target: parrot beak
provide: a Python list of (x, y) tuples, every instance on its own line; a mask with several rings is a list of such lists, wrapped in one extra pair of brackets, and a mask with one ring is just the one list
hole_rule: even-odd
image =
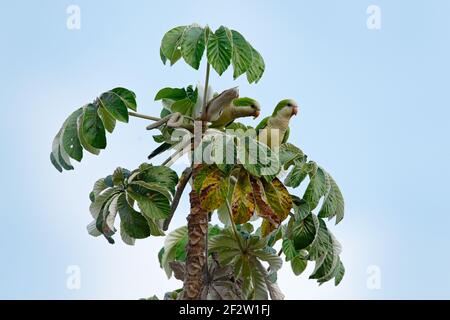
[(256, 110), (253, 117), (254, 117), (255, 120), (258, 116), (259, 118), (260, 112), (260, 110)]
[(294, 106), (292, 111), (292, 115), (297, 115), (298, 111), (298, 106)]

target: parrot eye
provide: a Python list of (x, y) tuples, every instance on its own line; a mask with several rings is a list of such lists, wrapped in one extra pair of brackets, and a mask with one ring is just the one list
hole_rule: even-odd
[(290, 103), (288, 103), (287, 106), (290, 107), (293, 105)]

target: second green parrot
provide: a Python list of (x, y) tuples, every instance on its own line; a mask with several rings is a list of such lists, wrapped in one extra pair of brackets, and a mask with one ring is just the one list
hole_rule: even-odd
[(255, 118), (259, 117), (260, 111), (260, 107), (259, 103), (255, 100), (251, 98), (244, 97), (242, 98), (236, 98), (229, 104), (222, 109), (220, 115), (216, 120), (211, 123), (210, 127), (213, 128), (222, 129), (226, 127), (232, 123), (235, 119), (243, 117), (247, 117), (251, 116)]
[(256, 128), (259, 140), (267, 145), (272, 148), (272, 147), (279, 146), (284, 143), (288, 140), (290, 131), (289, 124), (291, 117), (298, 113), (298, 104), (294, 100), (290, 99), (286, 99), (279, 102), (275, 108), (272, 115), (263, 119)]

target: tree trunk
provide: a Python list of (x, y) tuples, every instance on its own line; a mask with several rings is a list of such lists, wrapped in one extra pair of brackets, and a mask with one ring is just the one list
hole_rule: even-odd
[(208, 212), (202, 208), (199, 196), (194, 189), (190, 193), (190, 201), (191, 211), (187, 218), (188, 226), (188, 242), (186, 248), (187, 255), (186, 262), (186, 273), (184, 281), (182, 300), (199, 300), (204, 286), (204, 269), (206, 262), (205, 250), (206, 244), (206, 238), (208, 230)]

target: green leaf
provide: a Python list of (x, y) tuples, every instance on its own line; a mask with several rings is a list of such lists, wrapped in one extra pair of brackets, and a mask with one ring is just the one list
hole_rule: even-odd
[(150, 236), (150, 229), (146, 219), (138, 212), (131, 207), (126, 199), (125, 194), (121, 194), (118, 199), (117, 203), (120, 217), (123, 224), (123, 228), (130, 237), (137, 239), (141, 239), (146, 238)]
[(155, 183), (169, 190), (173, 194), (175, 194), (175, 189), (178, 182), (178, 176), (176, 172), (170, 168), (166, 166), (155, 166), (147, 164), (142, 164), (138, 169), (142, 172), (139, 176), (141, 180), (150, 183)]
[(301, 161), (305, 156), (303, 152), (297, 147), (296, 146), (289, 143), (285, 143), (280, 146), (279, 151), (279, 160), (281, 165), (284, 169), (288, 169), (288, 167), (292, 165), (297, 161)]
[(193, 115), (193, 111), (195, 106), (195, 103), (190, 100), (192, 99), (186, 98), (178, 101), (176, 101), (171, 105), (172, 112), (178, 112), (184, 115), (191, 116)]
[(252, 286), (253, 284), (254, 294), (253, 299), (256, 300), (268, 300), (268, 293), (267, 289), (266, 280), (263, 273), (262, 273), (260, 268), (258, 268), (259, 260), (258, 262), (256, 259), (251, 262), (256, 266), (250, 268), (251, 278)]
[(127, 105), (123, 99), (117, 94), (111, 91), (109, 91), (102, 94), (99, 98), (101, 104), (116, 120), (127, 123), (129, 119)]
[[(167, 277), (170, 278), (172, 274), (172, 271), (168, 263), (177, 259), (177, 250), (179, 254), (180, 249), (179, 248), (183, 246), (182, 244), (187, 242), (187, 227), (183, 226), (169, 233), (166, 237), (164, 243), (164, 250), (161, 259), (161, 264), (166, 273)], [(179, 259), (183, 257), (178, 256)]]
[(172, 29), (167, 32), (164, 36), (161, 42), (161, 51), (166, 58), (170, 61), (172, 66), (175, 62), (176, 63), (181, 56), (181, 52), (180, 47), (183, 34), (186, 29), (186, 26), (180, 26)]
[(292, 237), (296, 250), (307, 248), (314, 240), (316, 236), (316, 227), (314, 221), (315, 216), (311, 214), (304, 219), (295, 223), (292, 232)]
[(124, 179), (124, 173), (122, 168), (118, 167), (114, 172), (112, 176), (112, 178), (114, 186), (118, 186), (123, 185)]
[(307, 260), (302, 259), (298, 256), (295, 256), (291, 261), (291, 266), (293, 273), (297, 276), (301, 274), (306, 268), (307, 264)]
[(160, 57), (164, 65), (165, 65), (167, 60), (166, 56), (164, 56), (164, 52), (163, 54), (161, 47), (160, 49)]
[(252, 62), (252, 48), (241, 34), (235, 30), (231, 30), (232, 38), (232, 62), (234, 70), (233, 77), (235, 79), (246, 72), (250, 66)]
[(188, 27), (183, 36), (183, 40), (181, 46), (182, 55), (185, 61), (192, 67), (198, 71), (200, 64), (203, 54), (205, 50), (205, 33), (203, 28), (196, 26)]
[(295, 214), (297, 219), (301, 220), (305, 219), (307, 215), (309, 215), (311, 211), (309, 207), (309, 205), (305, 200), (298, 198), (294, 199), (293, 197), (293, 202), (294, 206), (293, 206)]
[(82, 134), (87, 144), (97, 149), (106, 149), (106, 141), (105, 128), (102, 121), (97, 112), (97, 107), (93, 104), (88, 104), (84, 109), (82, 124)]
[(50, 158), (51, 162), (56, 169), (60, 172), (64, 171), (63, 170), (62, 168), (56, 159), (53, 153), (50, 153)]
[(52, 143), (52, 151), (50, 155), (50, 159), (55, 168), (59, 171), (62, 172), (63, 169), (68, 170), (73, 170), (73, 166), (71, 165), (69, 156), (67, 154), (64, 149), (62, 145), (62, 141), (61, 137), (63, 129), (64, 128), (61, 128), (55, 137)]
[(296, 163), (290, 172), (285, 179), (285, 185), (289, 187), (296, 188), (301, 184), (308, 175), (309, 171), (310, 168), (308, 164), (300, 163)]
[(286, 260), (286, 261), (290, 261), (291, 260), (296, 256), (297, 256), (297, 251), (292, 240), (285, 238), (284, 240), (283, 238), (282, 247), (283, 253), (285, 254)]
[(83, 132), (83, 128), (84, 114), (82, 114), (78, 117), (77, 121), (78, 137), (80, 141), (80, 143), (85, 150), (95, 155), (97, 155), (100, 153), (100, 149), (96, 148), (89, 144), (84, 136)]
[(157, 222), (158, 221), (152, 220), (147, 219), (148, 224), (150, 228), (150, 234), (153, 236), (164, 236), (165, 234), (161, 229)]
[(333, 178), (329, 175), (328, 175), (330, 186), (329, 192), (326, 195), (323, 202), (322, 207), (318, 215), (321, 218), (331, 218), (336, 216), (336, 224), (342, 220), (344, 216), (344, 200), (341, 192), (339, 188)]
[(345, 268), (342, 262), (343, 261), (339, 261), (339, 266), (338, 264), (337, 270), (335, 276), (335, 286), (338, 286), (342, 280), (344, 276), (345, 272)]
[(247, 75), (247, 79), (249, 83), (257, 83), (261, 78), (264, 72), (265, 68), (265, 64), (263, 59), (259, 52), (257, 51), (252, 47), (252, 60), (251, 64), (246, 73)]
[(314, 210), (317, 206), (322, 196), (324, 196), (328, 193), (330, 186), (329, 178), (325, 171), (319, 167), (316, 173), (311, 178), (307, 188), (305, 191), (303, 198), (309, 205), (311, 210)]
[(150, 191), (158, 192), (159, 193), (163, 195), (170, 201), (171, 201), (172, 197), (170, 191), (165, 187), (155, 182), (135, 181), (134, 181), (129, 184), (131, 185), (136, 185), (144, 188)]
[(259, 258), (259, 259), (268, 263), (270, 267), (271, 271), (278, 271), (282, 266), (282, 260), (277, 254), (272, 252), (268, 252), (267, 250), (258, 250), (253, 253), (255, 257)]
[(214, 32), (216, 33), (210, 33), (207, 45), (207, 57), (208, 61), (214, 69), (220, 76), (227, 69), (231, 62), (232, 48), (231, 37), (231, 33), (226, 27), (222, 26)]
[(125, 88), (119, 87), (110, 90), (120, 96), (125, 103), (128, 109), (130, 109), (134, 111), (137, 111), (136, 97), (135, 93)]
[(316, 260), (324, 256), (329, 252), (333, 251), (333, 240), (327, 228), (325, 223), (322, 219), (318, 218), (313, 214), (309, 215), (313, 218), (316, 231), (316, 235), (315, 235), (314, 239), (309, 248), (309, 255), (311, 259)]
[(99, 195), (96, 197), (94, 202), (92, 202), (89, 209), (92, 216), (95, 220), (99, 216), (104, 206), (109, 199), (120, 192), (121, 191), (117, 188), (109, 188), (104, 191)]
[(170, 205), (169, 201), (165, 196), (158, 192), (150, 192), (145, 195), (140, 194), (130, 190), (130, 188), (126, 190), (130, 196), (133, 200), (137, 201), (139, 207), (142, 213), (146, 218), (151, 220), (160, 219), (164, 219), (168, 217), (170, 213)]
[(244, 167), (252, 176), (259, 177), (263, 176), (267, 178), (271, 181), (271, 177), (276, 176), (279, 172), (281, 168), (277, 153), (274, 152), (266, 145), (249, 136), (240, 137), (237, 149), (237, 156), (239, 163), (243, 165)]
[(62, 144), (65, 152), (72, 158), (78, 161), (81, 161), (83, 154), (83, 150), (78, 136), (77, 119), (83, 111), (83, 109), (79, 108), (69, 116), (63, 126), (62, 133)]
[(111, 116), (111, 115), (104, 107), (100, 105), (98, 109), (98, 113), (100, 117), (101, 118), (106, 130), (110, 133), (112, 133), (113, 132), (115, 128), (116, 122), (115, 118)]
[(187, 96), (186, 90), (183, 88), (173, 88), (167, 87), (158, 91), (156, 95), (154, 100), (156, 101), (164, 99), (169, 99), (177, 101), (180, 100), (185, 99)]

